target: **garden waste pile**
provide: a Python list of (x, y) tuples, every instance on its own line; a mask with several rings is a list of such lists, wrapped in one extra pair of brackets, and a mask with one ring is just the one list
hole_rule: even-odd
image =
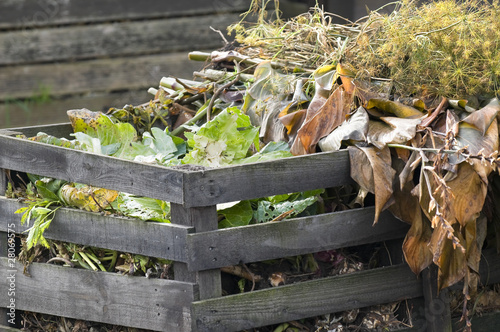
[[(81, 110), (68, 111), (74, 132), (72, 141), (42, 134), (29, 139), (136, 161), (174, 167), (183, 164), (219, 167), (348, 148), (351, 164), (351, 175), (357, 185), (343, 201), (324, 207), (323, 191), (293, 194), (244, 202), (219, 210), (221, 228), (275, 220), (307, 213), (361, 206), (368, 195), (374, 195), (375, 208), (374, 225), (383, 210), (388, 209), (401, 220), (411, 225), (403, 245), (405, 259), (416, 275), (433, 263), (438, 266), (438, 288), (442, 289), (464, 280), (463, 294), (468, 298), (476, 293), (481, 250), (485, 245), (499, 248), (500, 213), (498, 204), (491, 203), (500, 195), (498, 114), (500, 109), (500, 1), (432, 1), (420, 6), (410, 0), (402, 0), (388, 16), (375, 11), (357, 22), (332, 23), (339, 18), (317, 8), (287, 21), (266, 18), (266, 10), (254, 2), (244, 18), (255, 15), (254, 23), (241, 22), (228, 28), (236, 40), (213, 53), (193, 52), (188, 55), (193, 60), (205, 61), (205, 69), (194, 73), (194, 79), (164, 77), (158, 86), (148, 91), (155, 96), (148, 104), (111, 109), (105, 114)], [(23, 221), (35, 220), (27, 241), (30, 247), (39, 242), (47, 245), (42, 232), (49, 225), (53, 206), (70, 205), (93, 211), (107, 210), (146, 220), (169, 221), (168, 203), (102, 189), (31, 176), (31, 204), (23, 211)]]

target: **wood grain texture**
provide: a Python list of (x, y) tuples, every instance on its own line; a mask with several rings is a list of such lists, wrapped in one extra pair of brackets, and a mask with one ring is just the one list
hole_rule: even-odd
[(389, 213), (384, 213), (376, 226), (372, 226), (374, 215), (374, 208), (365, 208), (287, 220), (271, 223), (252, 225), (244, 227), (231, 228), (210, 232), (189, 234), (187, 240), (189, 256), (188, 267), (192, 270), (201, 270), (206, 269), (292, 256), (382, 241), (404, 237), (408, 229), (408, 225), (398, 220)]
[(36, 1), (26, 0), (9, 0), (0, 2), (0, 28), (28, 28), (55, 25), (110, 21), (115, 20), (126, 20), (149, 19), (170, 17), (215, 14), (227, 12), (235, 12), (240, 13), (248, 9), (250, 1), (246, 0), (223, 0), (217, 1), (191, 0), (188, 6), (184, 3), (179, 1), (167, 1), (145, 0), (140, 1), (128, 0), (73, 0), (69, 1), (61, 0), (40, 0)]
[[(176, 280), (194, 282), (199, 286), (199, 292), (200, 300), (222, 296), (222, 291), (221, 274), (219, 269), (215, 269), (202, 271), (193, 272), (189, 271), (185, 263), (176, 262), (174, 265), (174, 275)], [(181, 225), (194, 227), (196, 232), (204, 232), (216, 229), (218, 224), (217, 219), (217, 211), (215, 206), (196, 208), (185, 208), (178, 204), (171, 204), (171, 216), (172, 222)]]
[(7, 177), (5, 171), (5, 170), (0, 168), (0, 195), (5, 195), (5, 194), (7, 187)]
[(176, 203), (182, 203), (184, 198), (183, 183), (183, 172), (179, 170), (174, 170), (163, 167), (141, 163), (59, 147), (7, 136), (0, 135), (0, 168), (4, 168), (56, 178), (78, 183), (82, 183), (104, 188), (112, 189), (132, 194), (160, 199)]
[(143, 88), (136, 90), (129, 90), (117, 92), (99, 92), (95, 91), (87, 94), (74, 94), (70, 96), (54, 97), (48, 102), (41, 103), (31, 100), (6, 100), (0, 104), (0, 128), (7, 128), (46, 125), (68, 122), (67, 110), (85, 108), (94, 111), (99, 111), (106, 112), (112, 107), (120, 108), (127, 104), (138, 105), (150, 101), (152, 96), (148, 94)]
[(421, 283), (405, 264), (391, 267), (370, 270), (310, 281), (242, 294), (228, 296), (217, 299), (193, 302), (193, 316), (199, 331), (238, 331), (248, 328), (288, 321), (377, 304), (417, 297), (422, 295)]
[[(0, 100), (8, 101), (17, 99), (30, 98), (38, 94), (41, 86), (53, 97), (75, 94), (82, 94), (91, 92), (108, 92), (130, 90), (143, 90), (143, 103), (154, 97), (147, 93), (148, 87), (157, 87), (162, 77), (167, 76), (179, 77), (189, 79), (193, 77), (193, 72), (200, 69), (204, 63), (189, 61), (187, 52), (178, 52), (170, 54), (152, 55), (104, 59), (62, 63), (14, 66), (0, 68)], [(133, 99), (115, 106), (122, 106), (126, 104), (134, 104)], [(83, 104), (79, 107), (91, 108), (87, 105)], [(53, 111), (66, 111), (61, 109)]]
[(60, 61), (77, 60), (102, 57), (123, 56), (136, 56), (144, 54), (167, 53), (197, 49), (212, 49), (222, 47), (223, 43), (220, 35), (211, 30), (209, 26), (223, 30), (230, 24), (238, 21), (240, 17), (236, 14), (222, 14), (205, 16), (177, 18), (147, 21), (120, 22), (92, 25), (82, 25), (64, 28), (52, 28), (5, 32), (0, 35), (0, 65), (8, 65)]
[(439, 293), (437, 285), (438, 268), (436, 265), (432, 265), (422, 271), (422, 275), (423, 293), (425, 302), (426, 324), (426, 331), (431, 332), (452, 332), (452, 324), (450, 306), (451, 297), (450, 299), (449, 289), (442, 289)]
[[(147, 222), (130, 218), (104, 216), (98, 213), (92, 213), (75, 209), (61, 208), (57, 212), (50, 226), (44, 234), (46, 238), (60, 241), (85, 245), (154, 257), (169, 259), (176, 261), (186, 261), (185, 244), (186, 235), (193, 230), (189, 227), (163, 223)], [(26, 205), (11, 199), (0, 198), (0, 217), (4, 222), (15, 223), (15, 232), (19, 234), (29, 229), (29, 224), (21, 225), (20, 221), (21, 215), (13, 212)], [(7, 231), (3, 222), (0, 226), (0, 231)]]
[(67, 123), (59, 123), (55, 124), (41, 125), (21, 127), (17, 127), (4, 129), (0, 129), (0, 135), (10, 136), (15, 137), (15, 136), (23, 134), (27, 137), (32, 137), (37, 135), (41, 131), (53, 136), (60, 137), (71, 138), (70, 134), (73, 133), (73, 130), (70, 123), (66, 122)]
[(185, 198), (185, 207), (200, 206), (205, 206), (232, 201), (257, 198), (273, 195), (304, 191), (321, 188), (328, 188), (351, 183), (349, 158), (347, 150), (335, 151), (337, 152), (320, 153), (304, 156), (294, 157), (264, 162), (190, 172), (186, 176), (185, 190), (191, 194)]
[[(102, 272), (96, 272), (80, 269), (75, 269), (47, 264), (32, 263), (29, 268), (30, 277), (23, 274), (23, 266), (18, 264), (14, 272), (7, 265), (6, 259), (2, 258), (0, 262), (0, 288), (5, 290), (8, 282), (7, 277), (11, 274), (15, 274), (16, 294), (15, 298), (17, 309), (93, 321), (161, 331), (169, 330), (176, 331), (191, 331), (191, 323), (190, 306), (197, 291), (196, 285), (169, 280), (127, 276)], [(0, 306), (6, 306), (8, 302), (7, 292), (0, 292)]]

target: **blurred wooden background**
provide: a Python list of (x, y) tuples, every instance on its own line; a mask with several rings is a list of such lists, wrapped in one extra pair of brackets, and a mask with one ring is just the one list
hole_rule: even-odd
[[(66, 110), (85, 107), (94, 110), (105, 110), (111, 107), (121, 107), (127, 104), (139, 104), (152, 99), (147, 93), (149, 86), (157, 86), (161, 78), (168, 75), (191, 79), (193, 71), (202, 68), (202, 63), (192, 62), (187, 59), (187, 52), (196, 50), (208, 51), (223, 47), (222, 38), (209, 27), (218, 29), (225, 33), (227, 25), (239, 21), (239, 15), (249, 8), (250, 0), (216, 0), (164, 1), (142, 0), (6, 0), (0, 2), (0, 128), (66, 122)], [(366, 14), (366, 6), (374, 10), (388, 1), (380, 0), (356, 0), (350, 1), (324, 0), (317, 3), (327, 10), (353, 20)], [(295, 16), (306, 11), (317, 2), (307, 0), (286, 0), (279, 3), (285, 17)]]

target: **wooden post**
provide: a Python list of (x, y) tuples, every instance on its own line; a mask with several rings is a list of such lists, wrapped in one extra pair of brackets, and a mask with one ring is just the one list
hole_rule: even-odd
[(432, 265), (423, 271), (422, 270), (423, 293), (424, 293), (425, 307), (426, 331), (429, 332), (452, 332), (452, 325), (450, 308), (449, 304), (450, 302), (448, 289), (443, 289), (438, 295), (437, 286), (437, 280), (438, 266)]
[[(197, 283), (199, 286), (199, 299), (202, 300), (222, 296), (221, 275), (219, 269), (208, 270), (195, 272), (188, 271), (187, 264), (179, 262), (175, 262), (174, 267), (174, 276), (175, 280)], [(217, 229), (218, 224), (217, 219), (217, 213), (216, 206), (201, 207), (193, 208), (184, 208), (183, 205), (171, 203), (171, 215), (172, 223), (182, 225), (195, 227), (195, 232), (203, 232)]]

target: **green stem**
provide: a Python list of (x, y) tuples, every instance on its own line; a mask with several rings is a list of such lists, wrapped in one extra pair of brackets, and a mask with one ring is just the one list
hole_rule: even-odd
[(87, 264), (95, 271), (99, 270), (98, 269), (89, 257), (82, 251), (83, 252), (79, 252), (80, 255)]

